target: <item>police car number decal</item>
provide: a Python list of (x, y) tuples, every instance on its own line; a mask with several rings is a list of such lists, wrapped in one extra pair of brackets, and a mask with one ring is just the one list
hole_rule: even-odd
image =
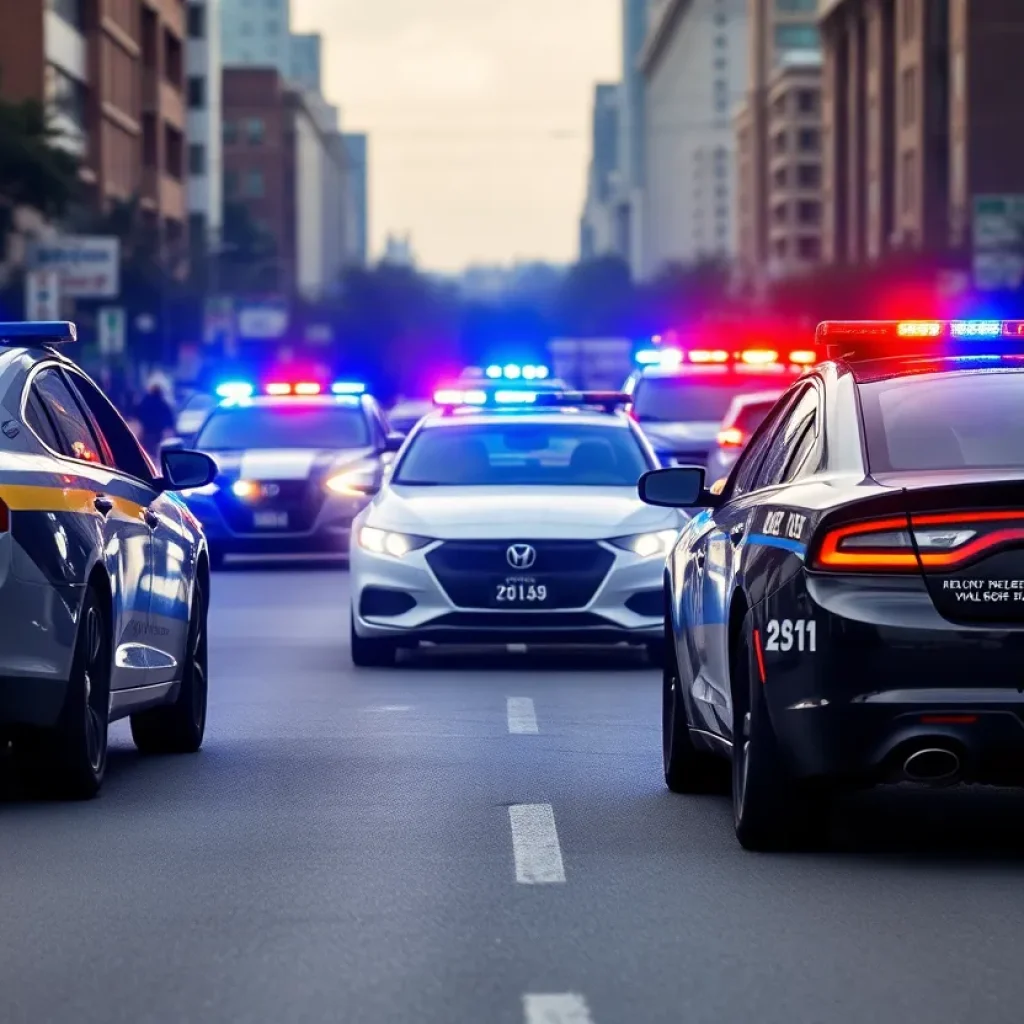
[(814, 620), (786, 620), (770, 620), (767, 624), (765, 650), (771, 652), (788, 652), (794, 649), (800, 652), (816, 652), (816, 624)]

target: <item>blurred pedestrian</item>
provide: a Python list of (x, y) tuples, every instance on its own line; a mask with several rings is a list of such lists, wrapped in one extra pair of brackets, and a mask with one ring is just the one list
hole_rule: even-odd
[(141, 441), (144, 448), (159, 466), (161, 442), (173, 435), (175, 424), (174, 412), (164, 393), (164, 389), (159, 381), (153, 380), (149, 385), (147, 393), (138, 404), (133, 414), (141, 429)]

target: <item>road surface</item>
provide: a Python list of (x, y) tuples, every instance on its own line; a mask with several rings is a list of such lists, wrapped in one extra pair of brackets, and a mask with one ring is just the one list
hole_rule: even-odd
[(246, 568), (215, 575), (211, 625), (212, 693), (206, 746), (197, 757), (141, 759), (124, 723), (113, 727), (109, 778), (100, 799), (79, 806), (28, 802), (9, 782), (0, 806), (0, 981), (6, 1024), (192, 1022), (413, 1022), (417, 1024), (714, 1024), (757, 1020), (758, 1024), (1009, 1024), (1019, 1019), (1024, 992), (1020, 953), (1024, 890), (1024, 796), (1000, 791), (870, 793), (841, 806), (832, 852), (762, 857), (738, 849), (726, 797), (674, 798), (660, 779), (659, 677), (638, 657), (431, 655), (390, 670), (353, 670), (347, 652), (347, 581), (344, 572)]

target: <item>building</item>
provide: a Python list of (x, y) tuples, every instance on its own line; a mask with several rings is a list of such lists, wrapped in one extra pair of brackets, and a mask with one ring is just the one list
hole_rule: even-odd
[(221, 31), (223, 63), (225, 67), (270, 67), (286, 78), (292, 73), (292, 45), (290, 0), (261, 0), (258, 4), (250, 0), (221, 0)]
[(416, 264), (415, 257), (411, 242), (411, 238), (407, 233), (404, 237), (388, 233), (381, 262), (400, 267), (414, 268)]
[(735, 249), (736, 188), (735, 173), (736, 140), (731, 114), (748, 89), (748, 21), (746, 0), (667, 0), (652, 21), (640, 60), (645, 82), (643, 175), (645, 181), (638, 277), (649, 280), (670, 263), (689, 264), (710, 258), (731, 258)]
[[(820, 202), (820, 188), (809, 185), (811, 172), (806, 172), (798, 194), (789, 194), (800, 172), (779, 166), (782, 154), (770, 151), (771, 139), (781, 134), (789, 141), (792, 132), (814, 130), (808, 120), (815, 115), (807, 106), (820, 106), (820, 83), (810, 83), (821, 60), (821, 45), (817, 22), (818, 0), (748, 0), (750, 82), (745, 101), (736, 113), (734, 123), (738, 148), (737, 203), (737, 270), (742, 281), (761, 289), (772, 275), (783, 275), (802, 269), (806, 262), (789, 249), (796, 239), (780, 235), (781, 225), (774, 220), (774, 211), (788, 202)], [(797, 90), (795, 98), (781, 100), (780, 92), (788, 95), (791, 88)], [(773, 250), (771, 236), (774, 229), (778, 245)], [(809, 253), (815, 245), (805, 242), (804, 251)], [(792, 125), (784, 120), (791, 113), (795, 120)], [(819, 93), (812, 101), (807, 90)], [(779, 247), (786, 248), (781, 259)]]
[(97, 5), (78, 0), (19, 0), (0, 4), (0, 94), (11, 100), (35, 99), (46, 104), (64, 135), (62, 143), (83, 158), (82, 175), (89, 203), (102, 210), (114, 202), (139, 198), (146, 220), (160, 231), (170, 253), (182, 252), (187, 235), (185, 177), (185, 5), (179, 0), (165, 0), (107, 5), (102, 18), (97, 18)]
[(293, 82), (315, 92), (322, 92), (322, 37), (318, 34), (293, 34), (290, 38), (290, 76)]
[[(1024, 85), (1024, 69), (1018, 56), (1024, 35), (1024, 5), (1014, 0), (822, 0), (819, 11), (824, 44), (823, 100), (825, 209), (824, 251), (828, 261), (853, 264), (876, 261), (897, 250), (966, 254), (971, 242), (973, 210), (982, 197), (1024, 196), (1024, 150), (1011, 129), (1020, 119), (1017, 97)], [(1010, 255), (1015, 286), (1023, 269), (1019, 252)], [(1013, 235), (1024, 225), (1009, 222), (1001, 226)]]
[(224, 182), (225, 202), (243, 204), (256, 225), (274, 240), (276, 252), (267, 278), (282, 295), (300, 294), (309, 299), (321, 298), (335, 287), (343, 265), (345, 167), (339, 161), (340, 146), (322, 131), (318, 120), (307, 104), (305, 90), (295, 89), (275, 70), (270, 68), (229, 68), (223, 72)]
[(584, 260), (621, 252), (618, 242), (615, 200), (618, 183), (620, 87), (614, 84), (597, 84), (595, 88), (591, 135), (591, 155), (584, 208), (581, 220), (580, 259)]
[(347, 159), (346, 200), (347, 219), (346, 242), (347, 261), (350, 265), (365, 266), (369, 258), (368, 138), (366, 134), (356, 133), (344, 133), (342, 137), (345, 146)]
[(204, 254), (219, 248), (223, 208), (222, 117), (220, 34), (220, 0), (189, 0), (186, 12), (187, 34), (186, 56), (188, 113), (187, 117), (189, 238), (194, 251)]

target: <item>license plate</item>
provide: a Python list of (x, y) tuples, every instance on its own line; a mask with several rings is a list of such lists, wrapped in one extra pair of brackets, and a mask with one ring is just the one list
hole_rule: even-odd
[(496, 605), (543, 605), (548, 599), (548, 587), (543, 584), (516, 582), (497, 583), (495, 598)]
[(254, 524), (256, 528), (267, 529), (287, 529), (289, 525), (289, 517), (287, 512), (273, 511), (258, 511), (254, 513)]

